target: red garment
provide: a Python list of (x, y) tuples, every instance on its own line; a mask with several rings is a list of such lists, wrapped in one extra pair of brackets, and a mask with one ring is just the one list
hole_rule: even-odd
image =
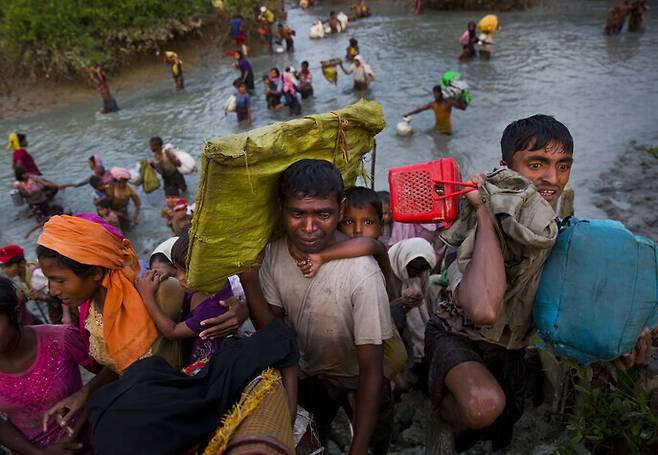
[(12, 155), (13, 165), (14, 169), (19, 162), (25, 170), (29, 173), (38, 175), (42, 175), (32, 156), (24, 148), (20, 148), (13, 151), (13, 157)]

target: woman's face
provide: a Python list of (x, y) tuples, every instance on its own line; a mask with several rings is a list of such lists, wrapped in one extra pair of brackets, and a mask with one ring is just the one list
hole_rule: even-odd
[(127, 186), (127, 180), (123, 179), (117, 179), (116, 182), (116, 186), (121, 189), (125, 189)]
[(77, 275), (70, 269), (64, 266), (58, 261), (52, 258), (46, 258), (38, 260), (44, 275), (48, 278), (50, 291), (51, 296), (58, 298), (63, 304), (73, 307), (78, 307), (88, 300), (93, 299), (101, 286), (102, 274), (99, 268), (92, 269), (89, 273), (81, 276)]
[(176, 265), (176, 274), (175, 276), (178, 280), (180, 285), (183, 289), (188, 290), (186, 279), (186, 270), (182, 266)]
[(89, 160), (88, 161), (88, 165), (91, 171), (95, 171), (96, 166), (95, 165), (95, 161), (91, 159)]

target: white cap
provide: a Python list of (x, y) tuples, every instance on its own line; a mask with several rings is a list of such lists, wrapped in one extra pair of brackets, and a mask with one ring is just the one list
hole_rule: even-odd
[(263, 12), (267, 11), (267, 10), (266, 6), (261, 6), (260, 11)]

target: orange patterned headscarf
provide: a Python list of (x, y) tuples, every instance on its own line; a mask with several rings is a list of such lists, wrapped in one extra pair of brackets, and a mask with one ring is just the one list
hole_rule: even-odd
[(37, 244), (53, 250), (66, 257), (83, 264), (98, 266), (107, 270), (101, 284), (107, 291), (103, 307), (104, 340), (107, 351), (115, 363), (117, 371), (123, 371), (146, 352), (157, 338), (157, 331), (144, 303), (133, 283), (139, 271), (139, 264), (135, 252), (128, 239), (121, 239), (109, 232), (101, 225), (85, 219), (65, 215), (51, 217), (44, 227)]

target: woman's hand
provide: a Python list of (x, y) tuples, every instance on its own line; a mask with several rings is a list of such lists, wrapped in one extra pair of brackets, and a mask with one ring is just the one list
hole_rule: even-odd
[(229, 307), (228, 311), (218, 317), (206, 319), (200, 325), (209, 327), (199, 334), (200, 338), (205, 339), (210, 339), (227, 336), (235, 332), (249, 316), (249, 311), (246, 303), (239, 300), (232, 296), (228, 301), (220, 301), (218, 304)]
[(158, 289), (160, 284), (166, 277), (158, 272), (154, 270), (149, 270), (140, 278), (136, 280), (135, 286), (142, 297), (149, 296), (154, 296)]
[(64, 430), (65, 430), (69, 437), (74, 434), (74, 429), (68, 425), (68, 421), (80, 411), (86, 404), (89, 394), (87, 387), (83, 387), (83, 388), (61, 401), (51, 408), (44, 414), (42, 423), (44, 432), (48, 430), (48, 425), (51, 419), (55, 418), (57, 424)]
[(637, 365), (646, 363), (650, 358), (652, 350), (652, 333), (649, 329), (645, 327), (640, 336), (633, 351), (624, 355), (613, 361), (613, 365), (618, 369), (627, 369)]

